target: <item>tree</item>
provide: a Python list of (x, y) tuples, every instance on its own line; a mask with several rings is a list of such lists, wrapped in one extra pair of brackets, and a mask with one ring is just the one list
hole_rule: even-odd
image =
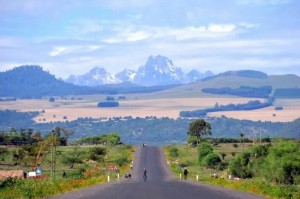
[(211, 135), (211, 127), (209, 123), (202, 119), (198, 119), (190, 123), (189, 128), (189, 135), (192, 136), (196, 136), (197, 138), (197, 144), (199, 144), (201, 136), (207, 135)]
[(90, 154), (89, 159), (100, 162), (104, 160), (104, 157), (107, 153), (107, 148), (105, 147), (95, 147), (90, 149)]
[(62, 162), (65, 164), (70, 166), (70, 169), (74, 168), (75, 164), (79, 164), (83, 162), (83, 160), (85, 153), (84, 151), (80, 151), (79, 152), (78, 147), (75, 147), (73, 151), (71, 151), (68, 155), (64, 156)]

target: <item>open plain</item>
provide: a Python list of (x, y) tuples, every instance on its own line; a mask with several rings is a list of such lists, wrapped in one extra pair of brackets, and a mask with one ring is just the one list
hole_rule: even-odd
[[(181, 98), (180, 97), (174, 98), (175, 97), (152, 98), (148, 95), (133, 95), (126, 95), (126, 100), (119, 100), (120, 106), (113, 108), (100, 108), (96, 106), (99, 101), (105, 101), (106, 95), (81, 96), (62, 98), (56, 98), (55, 102), (49, 102), (49, 98), (26, 100), (21, 100), (5, 102), (0, 102), (0, 110), (5, 110), (7, 109), (21, 111), (21, 112), (36, 111), (41, 113), (35, 118), (35, 122), (65, 121), (69, 121), (87, 117), (104, 119), (111, 117), (140, 117), (155, 116), (159, 118), (164, 117), (174, 118), (175, 119), (179, 117), (179, 112), (184, 110), (187, 111), (209, 108), (215, 106), (217, 102), (220, 105), (246, 103), (250, 100), (258, 100), (255, 98), (223, 97), (217, 97), (205, 96)], [(223, 115), (230, 118), (243, 119), (258, 121), (287, 122), (292, 121), (300, 117), (300, 99), (276, 99), (274, 106), (262, 109), (249, 111), (231, 111), (210, 113), (209, 116), (221, 117)], [(275, 106), (282, 106), (284, 110), (275, 111)], [(116, 100), (119, 96), (115, 96)], [(264, 99), (258, 99), (262, 101)]]

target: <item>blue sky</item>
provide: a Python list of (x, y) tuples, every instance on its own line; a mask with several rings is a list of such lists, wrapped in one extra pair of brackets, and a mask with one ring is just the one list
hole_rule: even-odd
[(66, 78), (72, 74), (83, 74), (95, 66), (103, 67), (113, 74), (127, 68), (135, 69), (144, 64), (150, 55), (163, 55), (173, 60), (174, 66), (181, 67), (186, 72), (194, 68), (202, 72), (209, 70), (216, 73), (232, 70), (250, 69), (260, 70), (269, 74), (283, 74), (292, 73), (300, 75), (300, 1), (294, 0), (143, 0), (0, 0), (0, 72), (20, 65), (29, 64), (37, 64), (58, 77)]

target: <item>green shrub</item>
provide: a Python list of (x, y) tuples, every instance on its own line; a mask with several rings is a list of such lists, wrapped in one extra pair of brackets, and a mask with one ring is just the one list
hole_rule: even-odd
[(187, 167), (191, 165), (192, 164), (189, 160), (186, 160), (182, 161), (180, 164), (179, 162), (179, 166), (183, 167)]
[(117, 165), (122, 166), (130, 162), (129, 161), (127, 158), (128, 157), (121, 157), (119, 158), (114, 161)]
[(207, 166), (205, 167), (215, 169), (218, 167), (216, 166), (222, 163), (222, 162), (220, 158), (217, 154), (213, 153), (211, 153), (206, 156), (205, 157), (202, 162), (204, 166)]
[(190, 144), (191, 144), (192, 147), (196, 147), (198, 142), (198, 140), (196, 136), (192, 136), (190, 135), (189, 134), (187, 142)]
[(213, 153), (213, 149), (212, 145), (206, 142), (202, 142), (204, 143), (200, 143), (198, 147), (198, 159), (200, 163), (205, 157), (206, 156), (211, 153)]
[(172, 146), (169, 150), (169, 155), (172, 157), (178, 157), (179, 156), (179, 152), (178, 148), (177, 148), (174, 146)]
[(1, 181), (0, 182), (0, 188), (5, 188), (14, 186), (16, 184), (17, 180), (18, 179), (10, 177), (5, 179)]
[(89, 159), (96, 161), (101, 162), (104, 160), (104, 156), (107, 154), (107, 150), (106, 147), (95, 147), (90, 149), (90, 154)]
[(247, 152), (244, 152), (234, 158), (230, 163), (229, 167), (230, 171), (232, 174), (234, 176), (242, 178), (248, 178), (253, 176), (253, 175), (250, 168), (249, 167), (248, 163), (249, 163), (251, 155)]

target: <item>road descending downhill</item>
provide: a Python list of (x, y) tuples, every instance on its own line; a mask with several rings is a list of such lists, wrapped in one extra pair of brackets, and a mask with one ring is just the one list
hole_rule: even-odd
[[(175, 179), (169, 170), (167, 165), (161, 148), (152, 146), (146, 146), (144, 147), (140, 147), (135, 153), (135, 160), (133, 166), (132, 175), (131, 179), (122, 180), (119, 182), (112, 182), (94, 186), (90, 188), (71, 192), (54, 197), (56, 199), (74, 199), (78, 198), (97, 199), (233, 199), (237, 198), (244, 199), (256, 199), (263, 198), (252, 194), (235, 191), (223, 188), (190, 181), (179, 180)], [(147, 178), (144, 182), (143, 175), (145, 167), (147, 171)]]

